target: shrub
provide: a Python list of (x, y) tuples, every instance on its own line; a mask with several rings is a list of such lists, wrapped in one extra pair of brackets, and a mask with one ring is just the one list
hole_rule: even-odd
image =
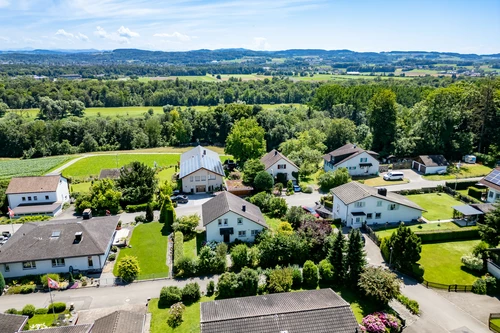
[(210, 280), (207, 286), (206, 292), (207, 296), (212, 296), (214, 294), (215, 290), (215, 282), (212, 280)]
[(198, 214), (194, 214), (187, 216), (183, 216), (176, 219), (175, 223), (173, 224), (173, 228), (175, 232), (182, 232), (184, 237), (186, 240), (191, 239), (192, 239), (195, 234), (195, 230), (198, 226), (199, 225), (200, 217)]
[(238, 271), (239, 270), (246, 266), (249, 266), (249, 261), (248, 248), (246, 244), (238, 244), (231, 249), (231, 256), (233, 264), (233, 269)]
[(114, 261), (116, 258), (116, 254), (113, 253), (109, 255), (108, 258), (109, 261)]
[(56, 302), (54, 303), (49, 305), (47, 310), (49, 314), (50, 313), (54, 312), (57, 313), (61, 313), (65, 311), (66, 309), (66, 303), (62, 302)]
[(173, 262), (175, 271), (177, 271), (177, 267), (182, 259), (183, 255), (183, 242), (184, 240), (183, 233), (179, 231), (174, 233), (174, 251)]
[(472, 288), (472, 292), (474, 293), (483, 295), (487, 293), (487, 288), (486, 281), (481, 278), (478, 278), (473, 284)]
[(134, 219), (136, 223), (146, 223), (147, 221), (145, 215), (138, 215), (140, 216), (136, 216)]
[(254, 186), (257, 191), (264, 191), (268, 192), (271, 191), (274, 185), (274, 180), (272, 176), (268, 173), (266, 171), (262, 171), (258, 173), (257, 173), (253, 182)]
[(182, 315), (185, 310), (185, 306), (181, 303), (183, 302), (179, 302), (172, 305), (169, 311), (169, 315), (167, 321), (167, 323), (170, 327), (175, 328), (179, 326), (183, 321)]
[(33, 293), (35, 290), (36, 285), (22, 285), (20, 291), (21, 294), (26, 294)]
[(239, 284), (238, 277), (235, 273), (231, 272), (224, 272), (220, 277), (217, 286), (217, 293), (220, 298), (228, 298), (235, 297), (239, 288)]
[(31, 304), (26, 304), (28, 305), (25, 305), (21, 312), (23, 314), (21, 315), (29, 316), (27, 317), (32, 318), (35, 314), (35, 310), (36, 312), (35, 306)]
[(331, 189), (336, 187), (347, 183), (351, 181), (351, 179), (348, 170), (345, 168), (339, 168), (334, 171), (329, 171), (321, 175), (318, 180), (318, 184), (319, 184), (321, 189), (325, 192), (327, 192)]
[(14, 308), (10, 308), (3, 313), (8, 314), (19, 314), (21, 313)]
[(288, 180), (287, 185), (287, 195), (291, 195), (294, 194), (294, 189), (292, 180)]
[(251, 197), (249, 201), (253, 204), (259, 207), (263, 212), (268, 212), (269, 202), (272, 197), (269, 193), (264, 192), (260, 192)]
[(366, 297), (370, 298), (376, 302), (379, 302), (386, 305), (400, 293), (400, 286), (401, 280), (392, 272), (382, 267), (367, 266), (364, 270), (359, 279), (358, 286)]
[(482, 195), (484, 191), (484, 190), (479, 189), (475, 187), (469, 187), (468, 192), (468, 196), (472, 197), (478, 200), (481, 200)]
[[(47, 289), (48, 287), (48, 283), (47, 274), (46, 274), (42, 276), (41, 277), (41, 282), (43, 286), (44, 289)], [(60, 282), (60, 278), (59, 274), (57, 274), (51, 273), (53, 274), (48, 274), (48, 278), (49, 277), (53, 280), (57, 282)]]
[(315, 289), (317, 287), (319, 279), (318, 274), (318, 269), (316, 265), (311, 260), (307, 260), (304, 264), (303, 269), (303, 283), (306, 287)]
[(322, 281), (322, 282), (327, 283), (332, 282), (334, 279), (334, 269), (333, 265), (327, 260), (325, 259), (321, 261), (320, 262), (318, 266), (319, 274)]
[(312, 185), (307, 185), (306, 187), (302, 189), (302, 192), (308, 194), (309, 194), (313, 193), (314, 189)]
[(476, 185), (478, 183), (475, 181), (471, 181), (465, 180), (463, 181), (456, 181), (458, 182), (452, 181), (447, 181), (445, 184), (445, 186), (450, 188), (454, 190), (456, 185), (456, 190), (465, 190), (472, 186)]
[(140, 269), (138, 261), (136, 257), (132, 256), (124, 256), (118, 263), (118, 276), (124, 280), (126, 282), (132, 282), (139, 275), (140, 271)]
[(423, 244), (439, 242), (444, 242), (458, 240), (467, 240), (480, 239), (479, 229), (475, 228), (469, 228), (465, 227), (458, 230), (448, 230), (428, 232), (416, 232), (416, 235), (420, 237)]
[(277, 268), (273, 270), (269, 273), (268, 282), (267, 288), (270, 293), (276, 293), (287, 292), (291, 290), (293, 283), (293, 273), (294, 269), (290, 267), (282, 268), (277, 267)]
[(484, 265), (483, 264), (483, 260), (471, 254), (466, 255), (462, 256), (461, 260), (464, 265), (469, 269), (477, 271), (479, 271), (483, 270)]
[(280, 222), (280, 223), (277, 229), (277, 232), (283, 234), (287, 235), (291, 235), (295, 232), (294, 231), (290, 223), (286, 222)]
[(268, 211), (270, 216), (275, 217), (283, 217), (287, 212), (288, 206), (286, 200), (283, 198), (273, 197), (269, 200), (268, 207)]
[(417, 301), (410, 299), (407, 297), (401, 294), (398, 294), (397, 297), (398, 301), (404, 305), (412, 314), (418, 315), (420, 312), (419, 308), (419, 304)]
[(361, 326), (363, 332), (374, 333), (388, 333), (399, 332), (400, 323), (398, 319), (393, 315), (381, 312), (377, 312), (367, 316), (363, 318)]
[(254, 270), (250, 268), (246, 267), (238, 274), (239, 289), (238, 296), (252, 296), (257, 294), (259, 281), (259, 274)]
[(182, 290), (182, 301), (187, 304), (190, 304), (198, 301), (201, 297), (200, 287), (198, 283), (194, 282), (195, 283), (190, 283), (186, 284)]
[(226, 267), (226, 255), (222, 253), (224, 251), (220, 251), (219, 255), (216, 250), (220, 247), (217, 245), (213, 250), (208, 244), (203, 247), (200, 251), (198, 262), (198, 270), (199, 274), (210, 274), (221, 273), (225, 271)]
[(5, 281), (3, 276), (1, 272), (0, 274), (0, 297), (3, 293), (3, 291), (5, 287)]
[(46, 308), (39, 308), (35, 310), (35, 314), (39, 315), (43, 315), (48, 313), (48, 309)]
[(117, 246), (112, 246), (111, 249), (112, 252), (116, 253), (118, 250)]
[(198, 259), (196, 258), (189, 258), (183, 257), (177, 262), (176, 271), (176, 276), (190, 277), (196, 275), (198, 271)]
[(238, 171), (232, 171), (234, 172), (230, 172), (229, 176), (227, 177), (231, 180), (240, 180), (241, 178), (241, 173)]
[[(141, 212), (146, 212), (147, 210), (148, 203), (144, 203), (144, 204), (131, 205), (127, 205), (124, 210), (128, 213)], [(151, 206), (153, 210), (157, 210), (161, 207), (160, 206), (159, 202), (156, 202), (154, 201), (149, 203)]]
[(146, 213), (145, 217), (147, 222), (152, 222), (154, 218), (154, 209), (152, 204), (148, 202), (146, 205)]
[(161, 290), (158, 305), (162, 307), (169, 307), (174, 304), (182, 301), (182, 290), (176, 286), (170, 286), (166, 287), (163, 287)]
[(487, 274), (484, 278), (485, 282), (486, 282), (487, 292), (489, 294), (493, 294), (496, 292), (497, 288), (497, 279), (493, 276), (491, 276)]

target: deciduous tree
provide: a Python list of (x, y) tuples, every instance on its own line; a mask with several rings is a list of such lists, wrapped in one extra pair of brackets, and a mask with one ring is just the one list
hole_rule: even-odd
[(236, 122), (232, 128), (226, 140), (226, 145), (225, 150), (226, 154), (232, 155), (239, 161), (243, 163), (252, 158), (260, 158), (265, 152), (266, 143), (264, 137), (264, 129), (258, 125), (257, 121), (253, 118), (246, 119), (242, 119)]

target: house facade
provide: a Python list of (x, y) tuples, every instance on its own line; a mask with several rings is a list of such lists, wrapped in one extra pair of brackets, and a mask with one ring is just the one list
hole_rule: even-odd
[(180, 172), (179, 176), (182, 181), (182, 191), (185, 193), (199, 193), (214, 192), (222, 189), (224, 173), (223, 167), (218, 154), (201, 146), (197, 146), (189, 151), (182, 154), (180, 162)]
[(419, 155), (412, 163), (412, 169), (413, 169), (424, 174), (431, 174), (446, 173), (447, 169), (449, 165), (448, 161), (445, 159), (443, 155)]
[(347, 144), (323, 156), (325, 172), (334, 171), (342, 167), (346, 168), (351, 176), (356, 176), (375, 175), (379, 173), (379, 168), (378, 153), (365, 150), (353, 144)]
[(222, 192), (202, 205), (202, 212), (203, 224), (206, 229), (206, 241), (212, 241), (230, 243), (238, 239), (245, 242), (253, 242), (257, 234), (268, 228), (260, 209), (256, 206), (228, 192)]
[(297, 181), (297, 180), (294, 176), (294, 174), (298, 173), (299, 169), (296, 165), (285, 156), (278, 151), (274, 149), (264, 156), (259, 160), (265, 165), (265, 171), (267, 172), (275, 178), (280, 173), (285, 174), (287, 180)]
[(333, 218), (342, 220), (348, 227), (359, 228), (366, 223), (367, 225), (403, 222), (415, 220), (420, 218), (424, 209), (403, 196), (390, 192), (383, 188), (375, 188), (356, 182), (351, 182), (335, 188), (331, 190), (333, 197)]
[(479, 183), (487, 187), (488, 188), (488, 192), (486, 198), (486, 202), (489, 203), (494, 203), (498, 201), (500, 201), (500, 167), (495, 168), (497, 169), (492, 170), (489, 174), (479, 181)]
[(62, 207), (64, 203), (69, 202), (70, 198), (69, 189), (67, 179), (59, 175), (49, 175), (51, 176), (29, 177), (18, 177), (12, 178), (6, 191), (6, 194), (8, 198), (9, 206), (14, 212), (16, 216), (27, 215), (48, 215), (55, 216), (62, 212)]
[(0, 271), (4, 277), (10, 278), (51, 273), (66, 273), (76, 271), (101, 271), (106, 262), (114, 237), (119, 218), (117, 215), (107, 217), (95, 218), (79, 222), (72, 220), (49, 221), (42, 223), (26, 223), (1, 247), (0, 256)]

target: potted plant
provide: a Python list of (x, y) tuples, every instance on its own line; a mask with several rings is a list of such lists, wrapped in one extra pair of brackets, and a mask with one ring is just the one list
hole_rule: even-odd
[(116, 230), (121, 230), (122, 226), (122, 221), (120, 220), (117, 225)]

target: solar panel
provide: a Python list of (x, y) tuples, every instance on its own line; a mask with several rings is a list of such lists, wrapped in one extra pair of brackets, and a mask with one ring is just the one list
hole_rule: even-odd
[(486, 176), (484, 180), (497, 185), (500, 185), (500, 170), (496, 170), (495, 168), (490, 174)]

